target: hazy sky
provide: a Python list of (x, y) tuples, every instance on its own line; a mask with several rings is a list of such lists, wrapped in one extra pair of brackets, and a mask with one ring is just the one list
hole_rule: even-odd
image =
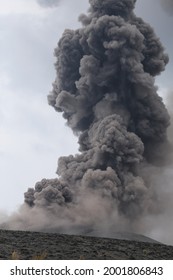
[[(65, 0), (61, 1), (57, 0), (0, 0), (0, 111), (0, 174), (1, 178), (0, 193), (0, 209), (6, 211), (10, 212), (17, 208), (23, 201), (23, 194), (29, 187), (33, 187), (35, 183), (43, 178), (52, 178), (56, 177), (56, 173), (57, 160), (59, 156), (77, 152), (77, 138), (74, 137), (70, 129), (65, 126), (65, 122), (61, 115), (56, 113), (47, 103), (47, 95), (51, 89), (55, 77), (54, 64), (55, 60), (53, 54), (54, 49), (62, 33), (65, 28), (76, 28), (81, 25), (77, 21), (79, 13), (86, 12), (88, 5), (88, 0)], [(172, 0), (165, 2), (170, 3), (170, 9), (164, 8), (160, 5), (161, 0), (137, 0), (136, 13), (151, 24), (164, 45), (170, 57), (170, 62), (166, 70), (157, 80), (161, 93), (173, 88), (173, 80), (171, 75), (173, 68), (173, 57), (172, 53), (173, 39), (172, 34), (173, 18), (171, 15)]]

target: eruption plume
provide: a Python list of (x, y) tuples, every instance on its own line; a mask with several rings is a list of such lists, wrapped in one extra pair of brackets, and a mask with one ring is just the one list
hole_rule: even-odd
[(83, 229), (105, 228), (109, 229), (114, 228), (118, 230), (126, 229), (134, 231), (140, 229), (142, 217), (159, 212), (157, 189), (153, 184), (152, 176), (155, 170), (163, 165), (164, 160), (162, 151), (168, 145), (167, 136), (167, 128), (170, 122), (170, 118), (155, 85), (155, 76), (162, 72), (168, 62), (168, 57), (159, 39), (150, 26), (134, 14), (135, 0), (89, 0), (90, 4), (88, 15), (81, 14), (80, 19), (82, 27), (76, 30), (65, 30), (55, 50), (57, 75), (51, 92), (48, 97), (49, 104), (53, 106), (55, 110), (62, 113), (68, 125), (79, 138), (79, 154), (59, 158), (57, 173), (59, 177), (51, 180), (45, 179), (35, 184), (35, 188), (29, 188), (25, 195), (25, 201), (21, 213), (17, 215), (12, 226), (28, 229), (45, 229), (76, 233)]

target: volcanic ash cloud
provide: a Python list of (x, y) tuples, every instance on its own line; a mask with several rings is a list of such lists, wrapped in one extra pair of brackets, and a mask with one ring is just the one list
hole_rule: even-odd
[(168, 62), (168, 57), (159, 39), (150, 26), (134, 14), (135, 0), (90, 0), (90, 7), (87, 15), (81, 14), (80, 19), (82, 27), (76, 30), (65, 30), (55, 50), (57, 75), (51, 92), (48, 97), (48, 102), (58, 112), (62, 112), (67, 124), (79, 138), (79, 154), (59, 158), (57, 172), (58, 178), (48, 180), (44, 179), (40, 182), (36, 183), (35, 188), (29, 188), (25, 195), (25, 201), (19, 213), (14, 218), (10, 226), (28, 229), (51, 230), (62, 232), (79, 232), (83, 229), (87, 230), (97, 228), (137, 231), (141, 226), (143, 217), (160, 211), (156, 185), (153, 189), (152, 175), (154, 170), (163, 165), (165, 152), (160, 153), (168, 144), (166, 132), (170, 122), (169, 116), (155, 85), (155, 76), (162, 72)]

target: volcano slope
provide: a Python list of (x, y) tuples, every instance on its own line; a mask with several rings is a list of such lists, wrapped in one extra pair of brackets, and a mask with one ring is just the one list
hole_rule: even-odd
[[(133, 240), (126, 240), (120, 239), (78, 235), (72, 235), (52, 233), (22, 231), (21, 231), (0, 230), (0, 260), (15, 259), (19, 259), (23, 260), (32, 259), (39, 259), (56, 260), (77, 260), (82, 259), (95, 260), (100, 259), (121, 260), (126, 259), (147, 260), (162, 259), (164, 260), (173, 259), (173, 246), (169, 246), (162, 244), (141, 235), (134, 235), (134, 239), (132, 234), (128, 236)], [(128, 238), (127, 232), (124, 238)]]

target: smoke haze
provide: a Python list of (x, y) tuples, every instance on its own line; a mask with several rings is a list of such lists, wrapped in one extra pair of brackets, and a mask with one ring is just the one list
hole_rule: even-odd
[(105, 232), (118, 231), (122, 230), (152, 234), (157, 230), (166, 211), (170, 212), (172, 200), (170, 196), (171, 188), (171, 175), (168, 171), (172, 163), (171, 158), (171, 147), (167, 134), (167, 129), (170, 124), (170, 117), (155, 85), (155, 76), (161, 74), (169, 60), (159, 39), (155, 34), (152, 27), (134, 14), (135, 0), (89, 0), (90, 7), (87, 15), (79, 15), (82, 27), (76, 30), (65, 30), (55, 50), (57, 76), (51, 92), (48, 97), (48, 102), (58, 112), (62, 113), (72, 131), (78, 136), (79, 154), (62, 157), (58, 160), (57, 179), (44, 179), (24, 194), (25, 200), (20, 210), (9, 219), (8, 228), (16, 229), (39, 230), (73, 233), (89, 232), (95, 229)]
[(40, 6), (47, 7), (54, 7), (58, 6), (61, 0), (37, 0), (37, 1)]
[(173, 15), (173, 0), (161, 0), (161, 4), (164, 9), (168, 14)]

